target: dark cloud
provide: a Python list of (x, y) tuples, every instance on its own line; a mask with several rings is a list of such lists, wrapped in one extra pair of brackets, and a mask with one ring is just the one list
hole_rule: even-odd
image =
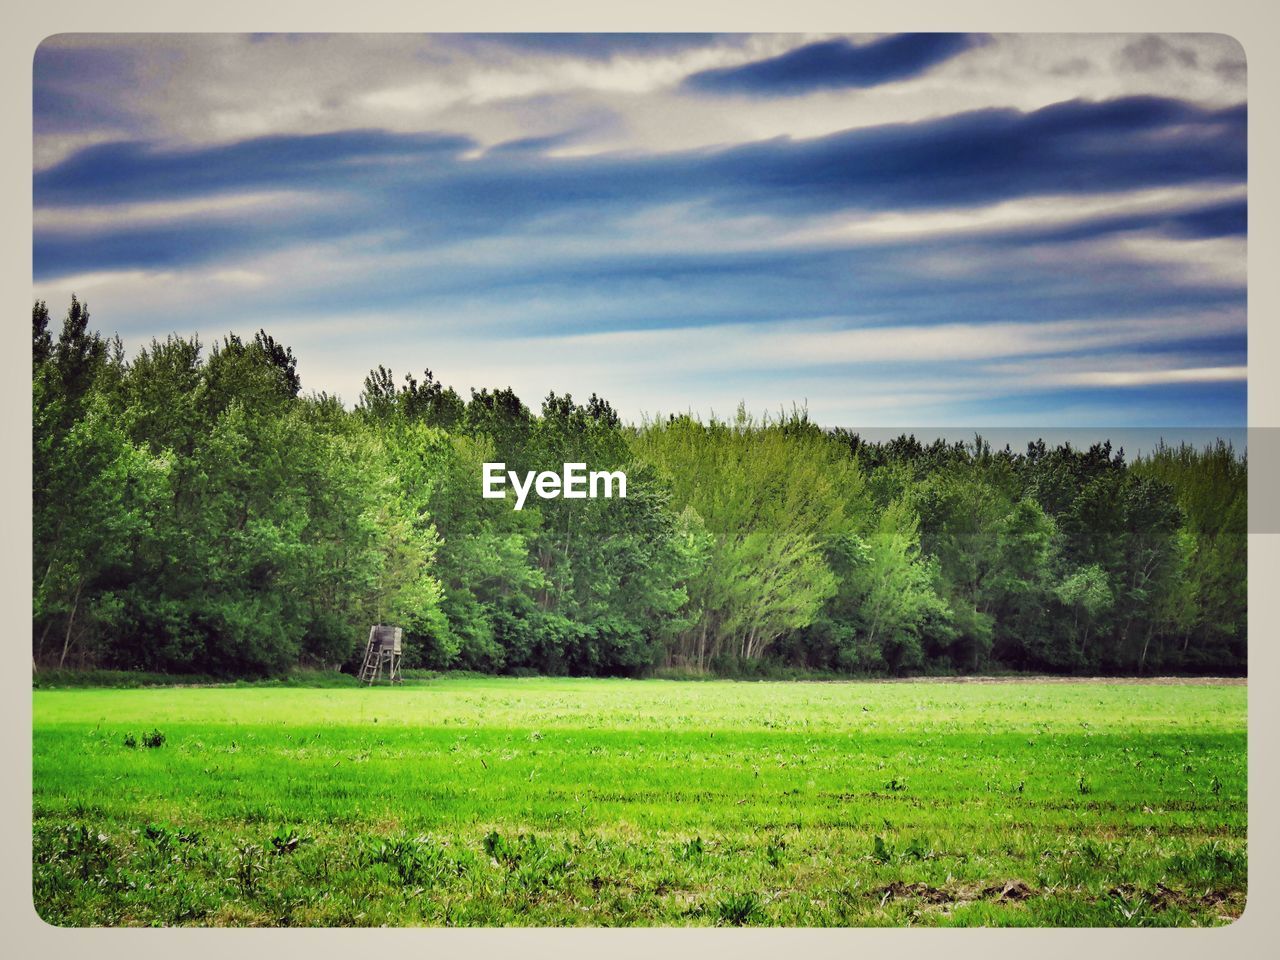
[(1170, 217), (1164, 228), (1171, 235), (1191, 239), (1205, 239), (1247, 235), (1247, 203), (1243, 200), (1209, 206)]
[(1073, 101), (1026, 113), (1013, 110), (987, 110), (919, 122), (857, 129), (803, 141), (781, 138), (726, 149), (641, 157), (607, 157), (465, 164), (448, 180), (407, 186), (410, 195), (475, 222), (511, 222), (570, 208), (591, 216), (659, 203), (696, 201), (734, 211), (797, 217), (835, 210), (875, 210), (970, 206), (1035, 195), (1089, 194), (1205, 182), (1242, 183), (1246, 173), (1244, 108), (1213, 111), (1175, 100), (1141, 97), (1096, 103)]
[(527, 52), (601, 60), (607, 60), (619, 55), (651, 54), (685, 50), (709, 45), (721, 39), (721, 35), (710, 33), (500, 33), (496, 34), (466, 34), (448, 38), (447, 42), (456, 46), (481, 44), (501, 46)]
[(571, 133), (559, 133), (554, 135), (522, 137), (495, 144), (485, 152), (489, 155), (507, 153), (542, 153), (562, 146), (573, 141), (575, 135)]
[(98, 124), (119, 120), (128, 115), (127, 107), (112, 102), (106, 92), (127, 87), (134, 79), (136, 53), (128, 48), (61, 46), (62, 36), (47, 38), (37, 49), (33, 59), (33, 111), (34, 129), (37, 134), (84, 130), (87, 122)]
[(327, 187), (347, 193), (394, 197), (407, 213), (455, 216), (461, 221), (505, 223), (588, 207), (633, 209), (670, 201), (699, 201), (723, 207), (784, 215), (839, 209), (871, 210), (975, 205), (1031, 195), (1109, 192), (1203, 182), (1244, 182), (1246, 164), (1244, 107), (1212, 110), (1170, 98), (1136, 97), (1100, 102), (1070, 101), (1027, 113), (1005, 109), (984, 110), (913, 123), (861, 128), (806, 140), (780, 138), (729, 148), (668, 154), (557, 158), (499, 151), (476, 161), (458, 157), (475, 144), (460, 136), (357, 131), (313, 135), (265, 137), (212, 147), (174, 151), (134, 142), (90, 146), (34, 177), (37, 206), (160, 200), (268, 186)]
[(1244, 82), (1247, 75), (1247, 64), (1244, 58), (1225, 58), (1214, 64), (1214, 70), (1217, 75), (1228, 82)]
[(712, 69), (690, 75), (684, 82), (685, 87), (704, 92), (756, 95), (798, 95), (817, 90), (872, 87), (913, 77), (983, 42), (985, 38), (978, 34), (898, 34), (859, 45), (842, 38), (808, 44), (772, 58), (752, 62), (741, 66)]
[(81, 272), (138, 269), (170, 269), (202, 264), (233, 253), (242, 256), (301, 240), (296, 231), (258, 222), (211, 223), (186, 221), (162, 226), (83, 232), (59, 230), (37, 231), (34, 241), (34, 256), (37, 263), (37, 277)]
[(1048, 73), (1053, 76), (1064, 77), (1078, 77), (1094, 72), (1096, 68), (1095, 64), (1086, 57), (1074, 57), (1058, 63), (1048, 68)]
[[(35, 270), (40, 280), (111, 269), (172, 269), (244, 260), (314, 242), (339, 242), (367, 234), (368, 273), (358, 285), (339, 289), (317, 276), (315, 289), (261, 290), (254, 295), (257, 308), (278, 300), (283, 310), (370, 310), (426, 302), (464, 312), (477, 301), (508, 310), (525, 303), (570, 305), (544, 324), (547, 332), (769, 321), (856, 314), (891, 324), (1150, 316), (1186, 309), (1243, 307), (1239, 285), (1183, 281), (1161, 267), (1090, 256), (1080, 242), (1121, 231), (1146, 231), (1173, 239), (1241, 235), (1247, 226), (1243, 201), (1124, 216), (1105, 215), (1050, 229), (982, 231), (853, 247), (667, 254), (609, 252), (618, 221), (658, 204), (681, 203), (711, 226), (727, 212), (800, 220), (821, 213), (964, 207), (1035, 195), (1090, 194), (1199, 183), (1244, 184), (1244, 107), (1213, 111), (1173, 99), (1131, 98), (1100, 103), (1070, 102), (1031, 112), (986, 110), (914, 123), (851, 130), (811, 140), (776, 139), (725, 149), (658, 155), (551, 158), (528, 143), (464, 160), (473, 142), (448, 135), (351, 131), (326, 135), (261, 138), (201, 149), (169, 150), (134, 142), (87, 148), (35, 177), (36, 208), (172, 200), (267, 188), (311, 190), (327, 202), (283, 211), (238, 211), (165, 223), (93, 229), (43, 228), (35, 232)], [(511, 238), (530, 252), (488, 265), (430, 267), (430, 252), (481, 237)], [(556, 240), (600, 236), (598, 253), (557, 255)], [(379, 267), (380, 256), (424, 253), (411, 267)], [(1021, 246), (1071, 244), (1071, 249), (1020, 259)], [(925, 265), (934, 257), (964, 268), (935, 275)]]
[(48, 84), (34, 86), (33, 93), (34, 130), (38, 134), (71, 131), (81, 129), (83, 125), (84, 100), (74, 89), (62, 89)]
[(1172, 66), (1183, 68), (1192, 68), (1198, 65), (1198, 55), (1193, 48), (1177, 46), (1165, 38), (1157, 35), (1147, 35), (1124, 46), (1120, 52), (1119, 57), (1121, 64), (1140, 72), (1146, 72)]
[(840, 207), (875, 209), (973, 205), (1032, 195), (1106, 192), (1207, 181), (1243, 182), (1246, 166), (1245, 109), (1207, 110), (1182, 101), (1151, 97), (1133, 97), (1102, 102), (1070, 101), (1027, 113), (1011, 110), (984, 110), (916, 123), (858, 129), (808, 141), (779, 140), (737, 148), (708, 159), (707, 166), (721, 181), (734, 183), (734, 202), (813, 209)]
[(172, 199), (267, 187), (332, 185), (356, 187), (386, 173), (393, 164), (414, 161), (413, 173), (424, 177), (450, 163), (461, 152), (475, 146), (469, 138), (445, 134), (394, 134), (376, 130), (356, 130), (322, 134), (268, 136), (208, 147), (166, 151), (144, 142), (117, 142), (91, 146), (33, 177), (37, 205), (96, 204)]
[(33, 252), (37, 277), (66, 275), (82, 272), (139, 269), (176, 269), (265, 254), (311, 242), (326, 242), (349, 238), (375, 226), (352, 215), (369, 212), (367, 208), (332, 201), (319, 208), (252, 210), (225, 215), (193, 215), (157, 223), (100, 227), (95, 229), (51, 228), (35, 230)]

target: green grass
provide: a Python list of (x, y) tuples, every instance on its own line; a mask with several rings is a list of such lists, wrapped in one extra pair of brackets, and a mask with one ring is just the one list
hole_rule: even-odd
[[(94, 688), (124, 688), (190, 686), (280, 687), (359, 687), (359, 682), (355, 676), (331, 670), (298, 669), (286, 674), (272, 677), (231, 679), (200, 674), (171, 674), (150, 672), (97, 669), (44, 669), (33, 676), (33, 689)], [(438, 671), (405, 671), (406, 675), (425, 678), (439, 676)]]
[(37, 911), (60, 925), (1048, 925), (1213, 925), (1240, 915), (1246, 891), (1246, 689), (1242, 686), (1057, 683), (772, 683), (447, 678), (373, 689), (226, 688), (37, 690), (34, 695), (33, 881)]

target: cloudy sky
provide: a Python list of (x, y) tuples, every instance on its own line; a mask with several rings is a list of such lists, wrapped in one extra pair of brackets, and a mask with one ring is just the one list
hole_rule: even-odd
[(619, 35), (55, 36), (35, 55), (34, 292), (61, 313), (73, 291), (88, 302), (97, 325), (133, 348), (174, 331), (211, 340), (264, 327), (297, 352), (305, 390), (325, 390), (353, 403), (371, 366), (434, 374), (457, 388), (510, 385), (533, 407), (549, 391), (604, 394), (629, 418), (678, 410), (729, 413), (741, 400), (758, 413), (804, 403), (819, 422), (852, 426), (951, 425), (1241, 426), (1245, 420), (1246, 75), (1242, 49), (1226, 36), (987, 35)]

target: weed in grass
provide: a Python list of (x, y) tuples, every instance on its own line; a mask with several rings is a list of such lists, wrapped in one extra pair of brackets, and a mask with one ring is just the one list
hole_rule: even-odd
[(1137, 892), (1126, 892), (1119, 889), (1113, 889), (1109, 895), (1109, 904), (1120, 917), (1116, 925), (1125, 926), (1150, 926), (1152, 918), (1151, 904), (1145, 896)]
[(229, 879), (235, 883), (244, 895), (252, 896), (257, 893), (267, 868), (267, 863), (261, 846), (251, 843), (244, 843), (237, 846), (231, 860), (232, 875)]
[(871, 854), (872, 858), (878, 862), (887, 864), (893, 861), (894, 857), (894, 846), (886, 842), (882, 836), (876, 835), (874, 838)]
[(534, 837), (521, 837), (523, 848), (519, 868), (514, 875), (516, 882), (525, 889), (532, 891), (558, 888), (575, 865), (569, 850), (543, 844)]
[(144, 735), (142, 741), (143, 746), (149, 748), (158, 748), (164, 745), (166, 739), (165, 734), (157, 729), (153, 729), (150, 733)]
[(718, 925), (742, 926), (758, 922), (763, 918), (762, 905), (757, 895), (751, 892), (738, 892), (729, 894), (718, 901), (715, 910)]
[(162, 825), (152, 823), (145, 826), (142, 832), (143, 839), (148, 848), (158, 857), (162, 858), (168, 855), (175, 841), (175, 835), (167, 828)]
[(913, 837), (900, 856), (904, 860), (925, 860), (934, 857), (934, 852), (927, 837)]
[(787, 845), (785, 840), (781, 837), (774, 837), (768, 843), (765, 851), (766, 859), (770, 866), (776, 869), (782, 865), (784, 859), (784, 855)]
[(509, 867), (518, 862), (519, 853), (515, 846), (496, 831), (491, 831), (482, 839), (482, 846), (485, 852), (495, 864), (504, 864)]
[(676, 859), (682, 861), (691, 861), (702, 857), (705, 851), (704, 843), (700, 835), (685, 841), (677, 845), (675, 852)]
[(279, 855), (292, 854), (301, 844), (311, 842), (312, 837), (300, 835), (293, 827), (281, 826), (269, 839), (269, 844), (274, 854)]
[(87, 880), (103, 875), (111, 864), (112, 856), (112, 846), (109, 836), (83, 824), (75, 824), (66, 828), (63, 833), (63, 845), (58, 858), (70, 863), (81, 880)]
[(443, 851), (427, 837), (400, 835), (372, 842), (366, 850), (366, 861), (371, 864), (382, 864), (391, 868), (401, 886), (415, 886), (437, 878), (442, 874), (445, 868)]
[(1212, 840), (1187, 852), (1176, 854), (1169, 859), (1167, 865), (1169, 872), (1177, 879), (1195, 888), (1205, 888), (1213, 890), (1227, 890), (1242, 884), (1247, 872), (1247, 858), (1243, 852), (1232, 850), (1218, 840)]
[(1076, 851), (1082, 861), (1090, 867), (1097, 867), (1105, 862), (1107, 858), (1107, 852), (1103, 846), (1090, 837), (1076, 845)]

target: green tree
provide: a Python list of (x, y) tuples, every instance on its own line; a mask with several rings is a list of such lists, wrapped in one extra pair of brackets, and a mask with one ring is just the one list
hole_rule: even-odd
[(1109, 611), (1114, 601), (1114, 595), (1108, 575), (1098, 564), (1091, 564), (1072, 572), (1055, 587), (1055, 595), (1071, 616), (1071, 636), (1079, 646), (1070, 652), (1070, 659), (1079, 664), (1087, 663), (1087, 646), (1091, 631), (1100, 617)]
[(840, 448), (798, 416), (757, 424), (741, 408), (733, 422), (713, 420), (705, 424), (686, 416), (647, 425), (635, 440), (638, 459), (655, 466), (670, 483), (675, 509), (693, 508), (712, 540), (706, 562), (688, 581), (690, 604), (700, 617), (676, 638), (672, 651), (673, 660), (704, 670), (720, 655), (749, 659), (762, 657), (780, 637), (811, 624), (838, 586), (824, 553), (830, 543), (855, 530), (859, 514), (866, 510), (864, 485), (857, 464), (842, 455)]
[(919, 520), (905, 501), (892, 502), (881, 516), (877, 528), (865, 545), (865, 561), (853, 565), (850, 581), (857, 617), (851, 646), (840, 652), (838, 663), (866, 670), (880, 668), (895, 674), (924, 665), (922, 634), (931, 626), (936, 634), (945, 632), (951, 615), (949, 607), (936, 591), (938, 569), (936, 561), (920, 555)]

